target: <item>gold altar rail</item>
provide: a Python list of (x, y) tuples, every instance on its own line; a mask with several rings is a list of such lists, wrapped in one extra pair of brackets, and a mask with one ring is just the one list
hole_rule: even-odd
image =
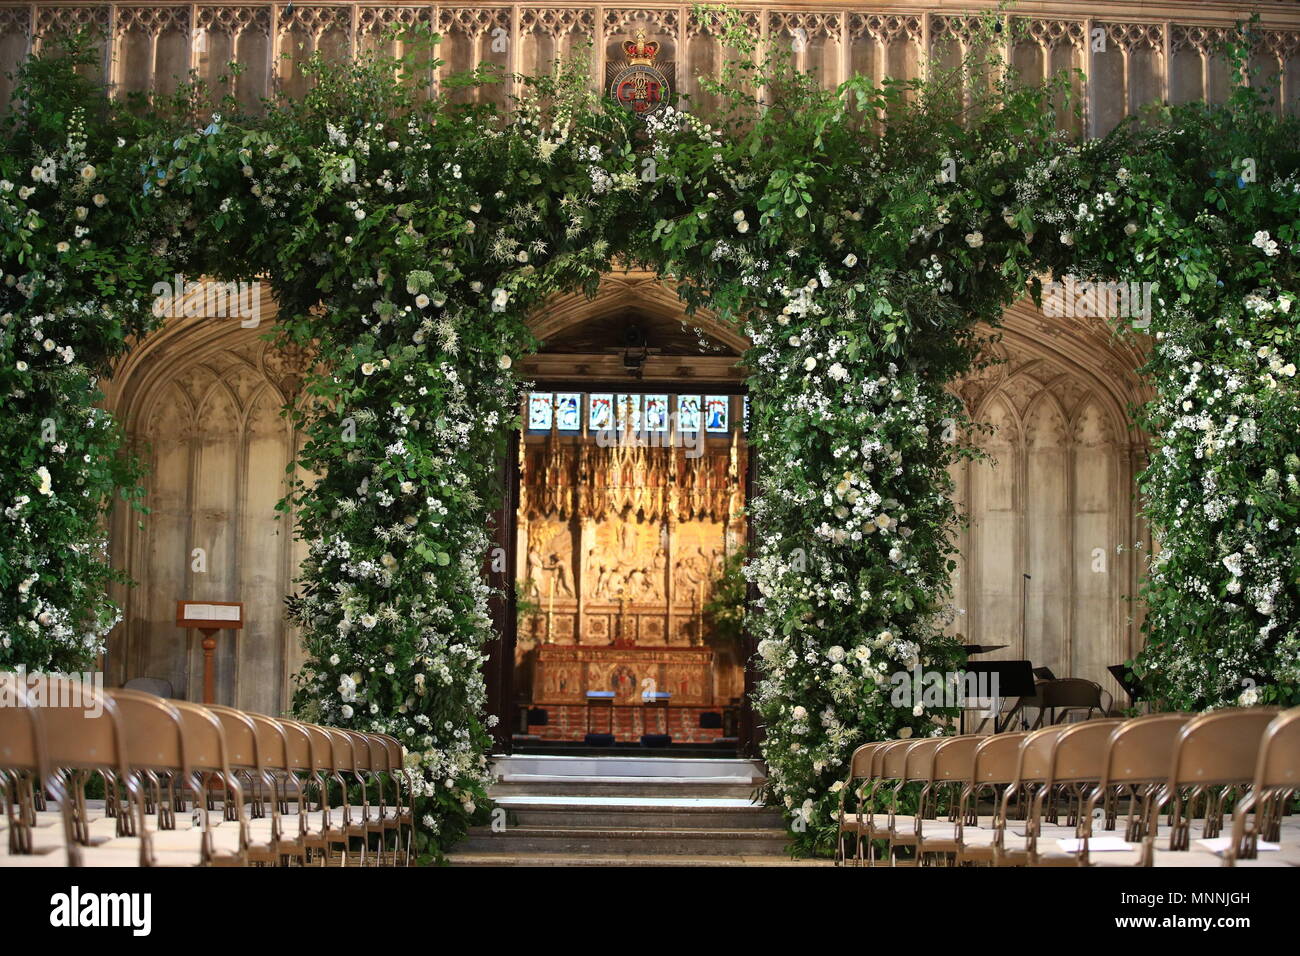
[[(508, 73), (535, 74), (589, 41), (593, 46), (593, 80), (603, 86), (606, 64), (622, 57), (619, 43), (640, 27), (661, 44), (661, 60), (672, 67), (678, 92), (699, 95), (696, 74), (715, 71), (724, 53), (711, 20), (696, 17), (688, 3), (439, 5), (394, 1), (383, 3), (238, 3), (234, 4), (0, 3), (0, 74), (10, 71), (26, 54), (60, 33), (90, 28), (101, 34), (102, 77), (114, 91), (163, 92), (189, 71), (214, 84), (232, 60), (244, 67), (234, 86), (237, 97), (249, 108), (277, 89), (298, 96), (307, 84), (297, 65), (315, 50), (338, 55), (377, 45), (390, 26), (427, 24), (442, 35), (442, 76), (492, 62)], [(1023, 25), (1024, 36), (1006, 29), (1008, 60), (1029, 75), (1046, 75), (1064, 68), (1081, 70), (1087, 134), (1100, 135), (1148, 101), (1221, 100), (1228, 86), (1227, 66), (1213, 53), (1234, 22), (1246, 15), (1240, 5), (1216, 0), (1194, 4), (1025, 0), (1006, 19)], [(785, 2), (736, 4), (746, 27), (761, 43), (793, 43), (800, 68), (818, 71), (829, 87), (852, 75), (915, 77), (927, 70), (927, 50), (940, 62), (952, 62), (953, 52), (943, 53), (945, 41), (969, 42), (972, 12), (996, 9), (991, 0), (964, 0), (959, 13), (949, 2), (845, 4)], [(1249, 5), (1261, 14), (1251, 61), (1291, 111), (1300, 103), (1300, 5), (1265, 1)], [(509, 83), (474, 94), (508, 103)], [(11, 82), (0, 77), (0, 96), (7, 100)]]

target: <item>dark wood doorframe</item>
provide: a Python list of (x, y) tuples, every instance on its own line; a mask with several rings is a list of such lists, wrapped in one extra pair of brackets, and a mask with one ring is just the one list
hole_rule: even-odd
[[(495, 592), (489, 602), (489, 610), (496, 637), (487, 644), (488, 660), (484, 667), (487, 696), (487, 712), (499, 718), (492, 732), (496, 753), (512, 754), (514, 726), (517, 709), (514, 692), (515, 657), (517, 638), (517, 602), (515, 574), (520, 488), (519, 454), (522, 437), (518, 430), (512, 430), (507, 439), (504, 459), (499, 468), (501, 484), (501, 505), (494, 518), (492, 532), (494, 550), (486, 564), (488, 579)], [(744, 686), (738, 723), (738, 755), (759, 758), (763, 733), (751, 703), (758, 677), (754, 664), (756, 642), (747, 627), (741, 637), (741, 652), (744, 668)], [(746, 440), (745, 502), (747, 511), (756, 488), (756, 456), (753, 445)], [(748, 394), (744, 386), (710, 384), (706, 388), (715, 394)], [(746, 553), (751, 554), (755, 535), (752, 521), (746, 520)], [(495, 548), (503, 549), (505, 571), (493, 571)], [(747, 615), (757, 597), (756, 585), (749, 583), (746, 594)], [(590, 391), (605, 384), (571, 383), (575, 389)], [(670, 387), (656, 383), (653, 387), (673, 391)], [(545, 387), (560, 387), (548, 382)]]
[[(515, 653), (517, 637), (517, 598), (514, 578), (517, 558), (516, 551), (519, 491), (519, 467), (520, 433), (512, 429), (507, 438), (503, 461), (498, 468), (501, 483), (500, 508), (494, 518), (492, 530), (493, 549), (487, 560), (488, 580), (494, 591), (488, 605), (495, 636), (486, 649), (489, 658), (484, 667), (488, 713), (498, 716), (497, 726), (491, 730), (497, 753), (510, 754), (512, 750), (516, 707), (514, 696)], [(503, 562), (504, 569), (495, 570)]]

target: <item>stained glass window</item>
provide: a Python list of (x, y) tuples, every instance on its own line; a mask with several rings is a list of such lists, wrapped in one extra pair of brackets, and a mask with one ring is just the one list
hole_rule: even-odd
[(588, 426), (591, 431), (599, 431), (611, 429), (614, 423), (613, 412), (613, 395), (608, 393), (594, 393), (589, 395), (588, 407), (589, 411)]
[(710, 395), (705, 397), (705, 411), (706, 431), (711, 432), (727, 432), (729, 428), (729, 400), (727, 396)]
[(528, 409), (528, 429), (533, 430), (542, 430), (549, 431), (552, 425), (553, 415), (553, 394), (533, 392), (529, 394)]
[(618, 397), (617, 416), (618, 429), (623, 430), (631, 429), (636, 430), (640, 429), (642, 421), (641, 415), (642, 401), (642, 394), (620, 394)]
[(701, 412), (701, 400), (699, 395), (678, 395), (678, 432), (696, 432), (700, 430)]
[(645, 427), (647, 431), (656, 432), (666, 431), (668, 427), (669, 409), (669, 397), (665, 394), (651, 394), (645, 396)]
[(581, 427), (581, 393), (558, 393), (555, 397), (555, 409), (556, 427), (562, 431), (579, 431)]

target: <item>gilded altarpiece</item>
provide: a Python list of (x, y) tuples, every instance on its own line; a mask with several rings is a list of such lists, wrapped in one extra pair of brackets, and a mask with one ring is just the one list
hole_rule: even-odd
[(521, 596), (529, 605), (520, 622), (516, 654), (516, 684), (533, 704), (581, 704), (589, 691), (614, 691), (616, 703), (634, 703), (648, 690), (670, 693), (672, 705), (709, 707), (729, 703), (743, 692), (743, 669), (734, 650), (715, 639), (705, 610), (729, 555), (743, 544), (745, 449), (739, 428), (726, 436), (711, 437), (693, 449), (619, 444), (605, 448), (587, 435), (528, 435), (522, 445), (518, 547)]

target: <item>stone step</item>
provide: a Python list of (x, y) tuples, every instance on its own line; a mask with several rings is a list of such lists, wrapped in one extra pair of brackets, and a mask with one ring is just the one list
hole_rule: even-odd
[(568, 854), (554, 853), (518, 855), (507, 853), (481, 851), (465, 852), (456, 851), (449, 856), (450, 865), (471, 867), (524, 866), (555, 867), (568, 866), (591, 867), (655, 867), (824, 866), (833, 866), (832, 860), (792, 859), (786, 856), (773, 854), (727, 855), (647, 855), (632, 853), (610, 853)]
[(472, 828), (464, 842), (456, 848), (456, 853), (488, 853), (509, 855), (560, 854), (571, 856), (588, 856), (592, 854), (628, 854), (642, 856), (770, 856), (782, 854), (791, 838), (784, 829), (736, 828), (692, 829), (666, 828), (625, 829), (575, 826), (571, 827), (537, 827), (515, 826), (497, 832), (489, 827)]
[(544, 796), (593, 796), (640, 798), (670, 795), (680, 797), (749, 799), (763, 780), (745, 780), (734, 777), (699, 777), (689, 778), (634, 776), (591, 776), (524, 774), (506, 774), (490, 787), (489, 793), (494, 798), (531, 795)]
[(744, 798), (720, 798), (597, 796), (578, 797), (529, 795), (498, 797), (495, 803), (507, 811), (509, 825), (528, 827), (588, 827), (618, 829), (780, 829), (784, 823), (779, 811), (754, 804)]
[(692, 757), (525, 755), (499, 755), (493, 758), (493, 769), (500, 775), (526, 774), (535, 775), (593, 777), (726, 778), (735, 781), (763, 780), (765, 774), (761, 762), (739, 758)]

